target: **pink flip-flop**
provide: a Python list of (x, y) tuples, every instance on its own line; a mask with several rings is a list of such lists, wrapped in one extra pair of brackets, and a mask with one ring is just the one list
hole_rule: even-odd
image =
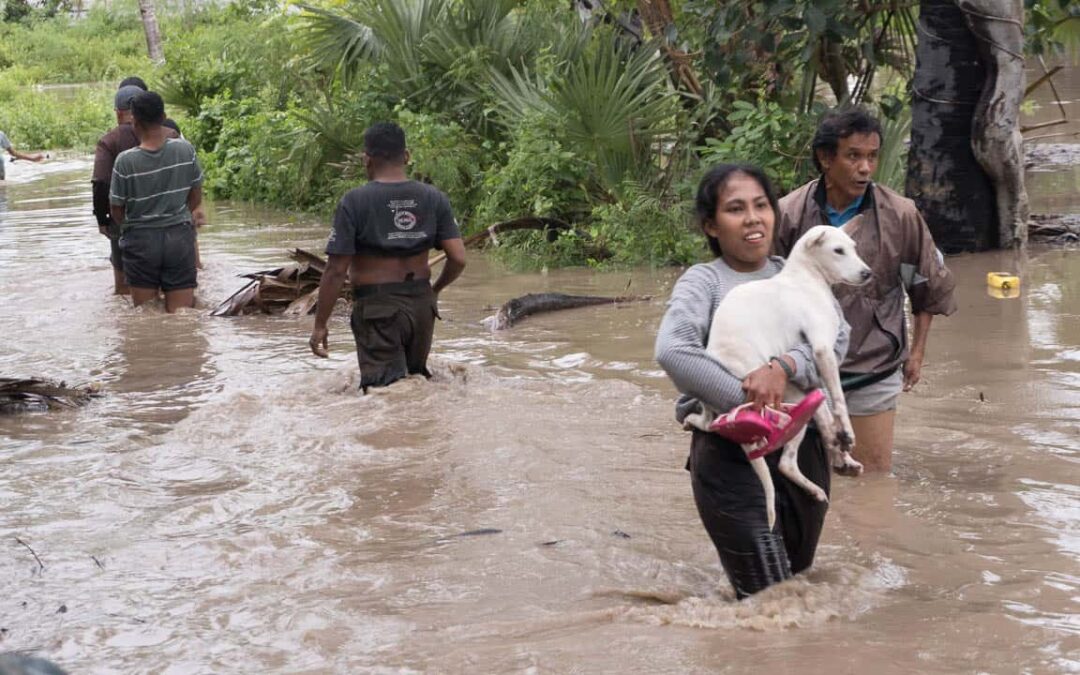
[(783, 447), (790, 441), (809, 423), (816, 411), (825, 400), (825, 395), (821, 389), (813, 389), (802, 400), (795, 404), (783, 404), (783, 409), (790, 417), (790, 422), (778, 427), (769, 435), (767, 449), (764, 454)]
[(760, 412), (753, 410), (752, 404), (746, 403), (735, 408), (725, 414), (718, 416), (710, 426), (708, 430), (743, 446), (760, 446), (754, 452), (762, 451), (765, 455), (769, 437), (790, 423), (790, 417), (787, 413), (765, 406)]
[(748, 450), (747, 455), (749, 459), (757, 459), (782, 447), (793, 438), (809, 421), (826, 397), (821, 390), (815, 389), (809, 393), (797, 404), (782, 404), (782, 411), (765, 406), (760, 413), (752, 409), (750, 404), (744, 404), (719, 417), (710, 425), (709, 430), (743, 446), (755, 446)]

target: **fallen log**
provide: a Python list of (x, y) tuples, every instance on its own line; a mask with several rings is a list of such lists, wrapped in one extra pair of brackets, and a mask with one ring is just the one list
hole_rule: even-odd
[(1028, 226), (1028, 230), (1031, 240), (1043, 243), (1062, 244), (1068, 244), (1080, 241), (1080, 215), (1074, 214), (1032, 214)]
[(68, 387), (66, 383), (37, 378), (0, 378), (0, 414), (10, 414), (22, 412), (43, 412), (54, 409), (80, 407), (101, 394), (95, 386), (82, 386)]
[(492, 331), (502, 330), (512, 326), (529, 316), (537, 314), (594, 305), (617, 304), (652, 300), (652, 296), (619, 296), (615, 297), (570, 295), (559, 293), (541, 293), (537, 294), (529, 294), (515, 298), (503, 304), (495, 314), (484, 319), (482, 323)]

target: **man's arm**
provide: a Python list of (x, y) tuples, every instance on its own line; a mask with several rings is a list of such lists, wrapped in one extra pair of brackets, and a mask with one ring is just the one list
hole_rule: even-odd
[(913, 343), (909, 352), (908, 360), (903, 364), (903, 391), (910, 391), (920, 381), (926, 346), (933, 315), (928, 312), (918, 312), (913, 314), (914, 321), (913, 330)]
[(118, 225), (122, 225), (125, 219), (125, 206), (122, 204), (110, 204), (110, 215), (114, 223)]
[(39, 162), (45, 159), (45, 155), (41, 153), (33, 154), (34, 155), (19, 152), (14, 147), (8, 147), (7, 151), (13, 158), (18, 159), (35, 162)]
[(315, 320), (309, 345), (314, 354), (324, 358), (328, 357), (328, 329), (327, 324), (340, 292), (341, 287), (347, 276), (352, 256), (328, 254), (328, 262), (326, 270), (323, 274), (320, 282)]
[(109, 236), (109, 229), (112, 224), (110, 212), (109, 194), (110, 184), (104, 181), (94, 180), (92, 183), (92, 210), (98, 225), (99, 231), (102, 235)]
[(193, 219), (196, 211), (200, 208), (202, 201), (202, 190), (201, 185), (196, 185), (191, 188), (188, 194), (187, 201), (187, 206), (190, 212), (193, 214)]
[[(957, 305), (954, 295), (955, 281), (934, 241), (927, 225), (919, 212), (913, 208), (910, 217), (907, 255), (901, 266), (902, 274), (911, 303), (914, 322), (913, 329), (913, 341), (907, 361), (903, 365), (903, 389), (908, 392), (919, 382), (932, 320), (935, 314), (949, 315), (956, 311)], [(903, 271), (906, 265), (914, 268), (906, 276)]]
[(441, 245), (446, 255), (446, 259), (442, 270), (433, 286), (434, 293), (438, 294), (460, 276), (466, 266), (464, 242), (461, 238), (442, 240)]

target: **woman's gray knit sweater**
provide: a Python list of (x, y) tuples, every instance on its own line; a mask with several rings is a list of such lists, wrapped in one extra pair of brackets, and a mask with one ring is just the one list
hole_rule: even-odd
[[(745, 402), (745, 394), (741, 386), (741, 380), (730, 373), (713, 357), (705, 351), (715, 309), (730, 290), (740, 284), (773, 276), (783, 267), (784, 261), (781, 257), (770, 257), (762, 269), (754, 272), (742, 273), (734, 271), (720, 257), (709, 263), (695, 265), (685, 272), (675, 285), (657, 336), (655, 358), (682, 394), (676, 405), (676, 419), (681, 424), (688, 413), (699, 410), (701, 402), (715, 411), (727, 411)], [(819, 378), (809, 344), (803, 343), (787, 353), (796, 363), (793, 385), (805, 390), (819, 386)], [(842, 316), (840, 308), (836, 302), (836, 312), (841, 315), (840, 330), (835, 346), (838, 363), (842, 361), (848, 347), (850, 328)]]

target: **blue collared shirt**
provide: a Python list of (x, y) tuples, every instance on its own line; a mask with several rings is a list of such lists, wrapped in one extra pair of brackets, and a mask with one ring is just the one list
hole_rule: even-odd
[(826, 204), (824, 211), (827, 218), (830, 224), (838, 227), (843, 225), (858, 214), (866, 194), (865, 192), (842, 211), (837, 211), (830, 205)]

